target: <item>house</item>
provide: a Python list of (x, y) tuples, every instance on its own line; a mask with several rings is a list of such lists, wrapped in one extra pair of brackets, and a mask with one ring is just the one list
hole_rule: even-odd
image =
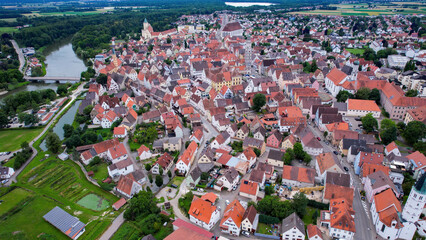
[(352, 209), (352, 205), (344, 198), (335, 198), (330, 201), (330, 205), (329, 216), (330, 216), (329, 223), (329, 232), (330, 236), (334, 238), (348, 240), (352, 240), (356, 231), (354, 217), (356, 212)]
[(119, 200), (112, 205), (112, 208), (116, 211), (117, 211), (128, 202), (126, 200), (125, 198), (120, 198)]
[(367, 176), (364, 184), (364, 188), (366, 195), (367, 200), (371, 203), (373, 201), (373, 197), (377, 194), (387, 189), (391, 189), (393, 191), (397, 198), (399, 198), (401, 194), (389, 177), (389, 176), (381, 171), (377, 171)]
[(123, 143), (121, 143), (108, 149), (107, 156), (110, 161), (112, 161), (112, 163), (116, 163), (123, 160), (128, 158), (128, 154), (126, 149)]
[(194, 141), (198, 144), (201, 144), (204, 138), (203, 137), (203, 131), (199, 128), (195, 130), (191, 136), (190, 135), (189, 141)]
[(264, 153), (266, 149), (266, 145), (264, 141), (249, 137), (246, 137), (243, 142), (243, 149), (251, 148), (255, 148), (260, 150), (262, 155)]
[(2, 166), (0, 166), (0, 181), (6, 180), (11, 178), (14, 173), (15, 173), (13, 168)]
[(198, 146), (193, 140), (188, 146), (188, 147), (179, 158), (177, 162), (176, 163), (176, 171), (177, 169), (179, 173), (184, 175), (188, 173), (191, 168), (191, 165), (195, 157)]
[(257, 182), (247, 181), (249, 180), (245, 180), (241, 183), (239, 195), (243, 197), (245, 197), (255, 202), (257, 201), (257, 197), (259, 190), (259, 186)]
[(379, 118), (381, 114), (381, 111), (375, 101), (371, 100), (352, 99), (348, 99), (347, 102), (347, 116), (352, 116), (363, 117), (370, 113), (372, 114), (374, 118)]
[(70, 238), (73, 239), (77, 239), (85, 232), (85, 228), (86, 224), (82, 223), (78, 218), (71, 215), (58, 206), (56, 206), (46, 214), (43, 216), (44, 220), (48, 222)]
[(347, 74), (336, 68), (334, 68), (326, 75), (325, 82), (326, 88), (329, 90), (333, 97), (336, 97), (338, 93), (342, 90), (347, 90), (352, 93), (354, 93), (354, 89), (350, 86), (349, 81), (349, 77)]
[(323, 240), (322, 233), (319, 228), (316, 225), (310, 224), (307, 227), (307, 232), (308, 240)]
[(303, 221), (300, 218), (296, 213), (293, 213), (286, 218), (282, 220), (282, 226), (281, 230), (282, 234), (282, 240), (301, 240), (305, 239), (305, 229)]
[(173, 164), (173, 159), (174, 159), (170, 154), (166, 152), (158, 158), (156, 162), (152, 165), (151, 172), (154, 174), (159, 174), (162, 172), (163, 175), (167, 174), (167, 173), (171, 168)]
[(284, 153), (284, 152), (277, 150), (270, 149), (268, 155), (266, 162), (271, 165), (278, 167), (283, 167), (284, 163), (283, 159)]
[(127, 129), (124, 127), (115, 127), (114, 129), (113, 136), (116, 138), (125, 138), (127, 135)]
[(330, 152), (326, 153), (323, 153), (316, 156), (315, 168), (317, 175), (318, 179), (322, 182), (324, 181), (326, 173), (329, 172), (344, 173), (341, 165), (338, 161), (334, 154)]
[(397, 156), (401, 156), (401, 152), (399, 151), (398, 147), (394, 141), (392, 142), (385, 147), (385, 152), (386, 156), (390, 155), (392, 153)]
[(327, 172), (326, 177), (324, 182), (323, 201), (325, 203), (329, 203), (332, 199), (343, 198), (351, 205), (352, 205), (354, 193), (354, 189), (351, 186), (351, 178), (349, 174), (341, 173)]
[(243, 216), (242, 224), (241, 225), (241, 230), (243, 231), (250, 232), (254, 232), (257, 230), (253, 228), (254, 226), (257, 215), (257, 211), (253, 205), (250, 205), (246, 210)]
[(275, 148), (280, 148), (282, 139), (282, 134), (278, 131), (274, 131), (267, 139), (267, 146)]
[(229, 234), (233, 236), (239, 236), (241, 229), (241, 224), (243, 220), (243, 217), (245, 213), (245, 209), (237, 199), (236, 199), (230, 203), (226, 208), (222, 219), (220, 223), (220, 226), (221, 232)]
[(373, 153), (375, 152), (370, 153), (362, 151), (360, 151), (356, 157), (354, 163), (354, 168), (355, 174), (359, 175), (362, 165), (365, 163), (375, 164), (382, 165), (384, 160), (384, 154), (380, 153)]
[[(173, 232), (165, 238), (163, 239), (166, 240), (179, 240), (183, 239), (204, 240), (211, 240), (214, 235), (214, 234), (204, 229), (178, 218), (173, 223)], [(155, 240), (153, 239), (146, 239), (148, 240)]]
[(198, 184), (201, 179), (201, 175), (202, 173), (201, 169), (197, 166), (189, 173), (189, 175), (186, 180), (188, 186), (193, 187), (194, 187)]
[(194, 196), (188, 213), (189, 215), (190, 222), (194, 223), (195, 224), (208, 230), (211, 230), (214, 225), (216, 224), (220, 217), (220, 213), (216, 206), (212, 205), (212, 203), (196, 196)]
[(374, 227), (375, 225), (376, 232), (379, 236), (385, 239), (397, 239), (402, 228), (403, 228), (403, 224), (400, 219), (400, 215), (402, 211), (401, 203), (399, 201), (395, 196), (391, 188), (384, 191), (375, 195), (370, 209), (373, 223)]
[(260, 188), (263, 189), (265, 181), (266, 181), (266, 175), (264, 170), (256, 169), (255, 169), (251, 172), (249, 180), (258, 183)]
[(414, 178), (417, 179), (422, 175), (424, 174), (426, 166), (426, 158), (423, 154), (418, 151), (415, 152), (410, 154), (406, 156), (410, 161), (410, 165), (412, 170), (414, 170)]
[(281, 148), (285, 150), (290, 149), (288, 148), (293, 148), (294, 144), (297, 142), (295, 137), (293, 136), (295, 135), (290, 135), (286, 137), (285, 137), (283, 141), (282, 142)]
[(236, 130), (235, 138), (242, 140), (243, 140), (248, 136), (250, 131), (247, 125), (248, 124), (244, 124), (237, 132)]
[(116, 192), (120, 194), (129, 199), (133, 197), (133, 195), (134, 195), (143, 190), (142, 186), (146, 183), (146, 178), (143, 172), (138, 170), (137, 171), (130, 173), (126, 175), (121, 175), (116, 187), (114, 189)]
[(149, 148), (142, 144), (141, 147), (139, 147), (137, 151), (138, 153), (139, 159), (141, 160), (145, 160), (151, 158), (153, 156)]
[(101, 158), (106, 158), (108, 153), (108, 150), (113, 147), (118, 145), (121, 143), (115, 137), (114, 139), (108, 140), (92, 145), (88, 145), (89, 149), (82, 152), (80, 156), (80, 157), (82, 161), (85, 165), (89, 164), (92, 159), (96, 156), (98, 156)]
[(115, 163), (114, 163), (109, 166), (108, 167), (108, 172), (110, 177), (115, 178), (120, 176), (121, 175), (126, 175), (134, 171), (134, 167), (132, 161), (128, 158)]
[(315, 170), (310, 168), (299, 167), (293, 166), (284, 165), (283, 167), (282, 180), (282, 184), (293, 187), (312, 187), (314, 186), (315, 176)]
[(303, 148), (308, 154), (313, 155), (315, 156), (320, 154), (323, 152), (323, 148), (319, 141), (318, 140), (314, 135), (312, 132), (308, 132), (301, 140), (301, 141)]
[(230, 191), (237, 186), (237, 184), (239, 181), (240, 177), (238, 171), (233, 167), (230, 168), (225, 170), (224, 174), (218, 178), (218, 179), (214, 187), (216, 191), (217, 190), (221, 192), (222, 188), (226, 188), (229, 192)]

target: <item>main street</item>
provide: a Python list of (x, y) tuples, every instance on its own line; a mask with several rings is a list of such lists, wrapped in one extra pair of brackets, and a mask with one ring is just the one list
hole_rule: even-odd
[[(359, 240), (374, 239), (376, 236), (372, 222), (369, 210), (369, 204), (361, 200), (360, 190), (362, 190), (362, 185), (359, 178), (355, 173), (352, 165), (349, 164), (345, 159), (338, 155), (340, 162), (343, 167), (347, 167), (351, 176), (352, 182), (354, 189), (355, 195), (354, 193), (353, 209), (355, 212), (355, 220), (356, 232), (354, 238), (355, 240)], [(313, 133), (316, 137), (323, 138), (323, 134), (319, 130), (317, 127), (313, 127), (312, 125), (308, 125), (309, 128)], [(324, 141), (320, 141), (321, 145), (323, 146), (324, 152), (330, 152), (337, 151), (331, 145), (327, 145)], [(366, 208), (363, 207), (366, 206)]]

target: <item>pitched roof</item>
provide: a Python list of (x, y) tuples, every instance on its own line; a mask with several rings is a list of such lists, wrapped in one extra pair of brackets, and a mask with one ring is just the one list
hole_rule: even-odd
[(315, 178), (315, 170), (311, 168), (307, 168), (301, 167), (292, 166), (284, 165), (283, 168), (283, 173), (282, 178), (285, 179), (302, 182), (308, 183), (312, 183), (313, 185)]
[(325, 190), (324, 193), (324, 199), (330, 200), (340, 198), (342, 198), (346, 200), (351, 207), (353, 203), (354, 189), (349, 187), (342, 186), (331, 184), (326, 184)]
[(379, 112), (381, 111), (379, 107), (377, 105), (375, 101), (371, 100), (352, 99), (348, 99), (347, 103), (348, 105), (347, 109), (350, 110), (372, 111)]
[(337, 198), (330, 201), (330, 226), (338, 229), (352, 232), (356, 232), (354, 218), (351, 216), (356, 214), (355, 213), (352, 208), (346, 201), (346, 200), (341, 198)]
[(315, 236), (318, 236), (320, 240), (321, 238), (322, 240), (322, 234), (320, 230), (316, 225), (310, 224), (307, 227), (307, 231), (308, 239), (310, 239)]
[(328, 73), (326, 77), (332, 81), (336, 86), (340, 84), (347, 76), (348, 75), (336, 68), (334, 68)]
[(242, 222), (245, 211), (244, 207), (241, 204), (238, 200), (239, 199), (236, 199), (230, 203), (226, 208), (222, 219), (220, 223), (220, 226), (227, 226), (222, 224), (227, 220), (230, 219), (234, 222), (237, 227), (240, 227)]
[(300, 218), (296, 213), (293, 213), (286, 218), (282, 220), (282, 227), (281, 232), (284, 233), (294, 228), (296, 228), (305, 235), (305, 230), (303, 221)]
[(258, 183), (256, 182), (245, 180), (241, 183), (240, 192), (245, 193), (247, 194), (256, 196), (257, 195), (258, 187)]
[(85, 227), (85, 224), (81, 222), (78, 218), (71, 215), (58, 206), (56, 206), (46, 214), (43, 217), (45, 220), (54, 226), (65, 234), (72, 239), (74, 239), (79, 232)]
[(361, 175), (362, 177), (366, 177), (375, 172), (382, 171), (385, 175), (389, 176), (390, 170), (391, 169), (387, 166), (382, 165), (380, 164), (376, 164), (364, 163), (361, 169)]
[(426, 165), (426, 156), (418, 151), (415, 152), (406, 156), (409, 159), (413, 161), (415, 165), (415, 169), (424, 168)]
[[(392, 222), (392, 221), (396, 221), (400, 224), (399, 219), (398, 213), (401, 213), (402, 209), (400, 202), (399, 202), (394, 193), (391, 189), (387, 189), (384, 191), (379, 193), (374, 196), (374, 201), (376, 209), (376, 212), (380, 214), (379, 215), (380, 221), (390, 227)], [(397, 228), (399, 228), (398, 225)]]
[(203, 223), (209, 224), (211, 219), (211, 217), (214, 211), (216, 211), (216, 206), (213, 206), (211, 202), (202, 199), (195, 196), (194, 195), (188, 214), (199, 220), (205, 222)]
[(250, 205), (246, 210), (243, 216), (243, 220), (246, 219), (248, 219), (250, 223), (252, 223), (253, 225), (256, 215), (257, 215), (257, 211), (253, 205)]
[(330, 152), (326, 153), (323, 153), (318, 155), (316, 158), (320, 172), (321, 174), (328, 170), (329, 171), (333, 171), (335, 172), (340, 170), (341, 172), (341, 167), (335, 156)]

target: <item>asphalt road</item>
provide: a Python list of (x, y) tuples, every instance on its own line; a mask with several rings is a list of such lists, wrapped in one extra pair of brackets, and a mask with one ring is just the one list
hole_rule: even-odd
[(11, 40), (13, 46), (18, 55), (20, 64), (19, 70), (23, 73), (24, 69), (23, 70), (25, 63), (25, 59), (23, 54), (21, 50), (15, 40)]
[[(338, 158), (340, 161), (342, 166), (346, 166), (349, 170), (349, 173), (351, 176), (352, 183), (354, 187), (354, 193), (353, 209), (355, 212), (355, 220), (356, 232), (354, 238), (355, 240), (359, 240), (374, 239), (376, 235), (371, 219), (369, 211), (370, 207), (369, 203), (363, 202), (367, 206), (365, 209), (359, 192), (362, 188), (361, 182), (359, 178), (355, 173), (353, 169), (353, 166), (348, 163), (345, 158), (342, 158), (339, 154)], [(308, 125), (308, 126), (315, 136), (323, 139), (323, 134), (319, 131), (317, 127), (313, 127), (312, 125)], [(332, 152), (336, 150), (330, 145), (326, 145), (324, 141), (320, 141), (320, 142), (324, 149), (324, 152)]]

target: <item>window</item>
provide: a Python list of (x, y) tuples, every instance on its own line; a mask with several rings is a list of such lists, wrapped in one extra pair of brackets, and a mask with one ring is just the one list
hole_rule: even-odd
[(385, 232), (384, 231), (386, 227), (383, 223), (381, 230), (381, 232)]

